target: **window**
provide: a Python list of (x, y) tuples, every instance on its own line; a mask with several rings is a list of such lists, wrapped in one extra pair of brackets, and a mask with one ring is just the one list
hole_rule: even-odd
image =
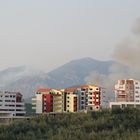
[(84, 104), (84, 101), (82, 101), (81, 104)]
[[(15, 105), (8, 105), (11, 107), (15, 107)], [(20, 107), (22, 107), (21, 104)], [(17, 106), (16, 105), (16, 107), (17, 107)]]
[(5, 100), (5, 102), (12, 102), (9, 100)]
[(91, 108), (90, 106), (90, 110), (93, 110), (92, 106)]
[(9, 111), (16, 111), (13, 109), (9, 109)]
[(87, 89), (82, 88), (82, 91), (85, 91)]
[(66, 106), (69, 107), (69, 105)]
[(35, 93), (38, 94), (42, 94), (39, 92)]

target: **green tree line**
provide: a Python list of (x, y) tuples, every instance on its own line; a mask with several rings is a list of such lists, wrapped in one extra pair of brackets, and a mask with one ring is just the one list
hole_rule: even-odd
[(58, 114), (56, 115), (46, 115), (36, 116), (28, 120), (16, 121), (11, 124), (7, 126), (0, 126), (0, 140), (140, 140), (140, 110), (136, 109), (127, 109), (127, 108), (123, 110), (119, 109), (112, 110), (112, 111), (108, 110), (104, 110), (97, 112), (88, 112), (87, 114), (83, 113)]

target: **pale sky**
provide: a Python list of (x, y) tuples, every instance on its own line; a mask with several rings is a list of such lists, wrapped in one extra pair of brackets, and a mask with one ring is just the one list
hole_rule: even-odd
[(90, 57), (101, 60), (110, 60), (114, 49), (119, 42), (124, 38), (130, 34), (130, 30), (133, 24), (138, 17), (140, 17), (140, 0), (0, 0), (0, 69), (3, 69), (9, 67), (25, 65), (30, 65), (45, 71), (47, 72), (63, 64), (72, 60), (81, 58), (86, 57)]

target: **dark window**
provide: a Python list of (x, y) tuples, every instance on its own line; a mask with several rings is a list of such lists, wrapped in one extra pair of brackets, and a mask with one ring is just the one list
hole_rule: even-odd
[(91, 108), (90, 106), (90, 110), (93, 110), (92, 106)]

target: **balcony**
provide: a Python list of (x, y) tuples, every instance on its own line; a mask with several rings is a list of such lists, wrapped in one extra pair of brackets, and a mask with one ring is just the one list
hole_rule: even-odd
[(62, 103), (61, 99), (60, 101), (54, 101), (53, 104), (62, 104)]
[(32, 105), (36, 105), (36, 102), (32, 102)]
[(56, 99), (54, 100), (52, 101), (54, 102), (62, 102), (62, 99)]
[(32, 101), (36, 101), (36, 97), (34, 97), (33, 96)]
[(115, 85), (115, 90), (121, 90), (125, 91), (126, 89), (125, 85)]
[(62, 112), (62, 108), (55, 108), (57, 109), (53, 109), (53, 112)]
[(62, 110), (62, 106), (55, 106), (54, 105), (53, 110)]

